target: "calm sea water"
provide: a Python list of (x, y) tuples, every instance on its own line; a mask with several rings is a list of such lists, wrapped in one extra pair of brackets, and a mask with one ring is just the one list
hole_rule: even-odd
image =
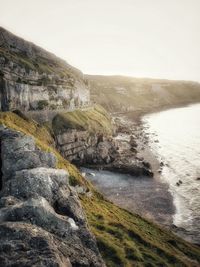
[[(198, 104), (182, 108), (178, 108), (149, 115), (143, 118), (143, 122), (147, 126), (145, 131), (149, 134), (150, 143), (149, 144), (154, 154), (165, 163), (162, 173), (161, 178), (169, 184), (169, 189), (172, 195), (176, 211), (173, 217), (174, 224), (194, 233), (199, 241), (200, 239), (200, 104)], [(179, 180), (181, 181), (180, 185), (176, 185)]]

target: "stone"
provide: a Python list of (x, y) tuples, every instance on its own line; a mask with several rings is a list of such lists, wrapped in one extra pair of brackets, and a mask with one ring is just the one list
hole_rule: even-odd
[(148, 169), (151, 169), (151, 167), (150, 163), (146, 161), (142, 161), (142, 163), (144, 166), (145, 167)]
[(163, 167), (164, 166), (164, 162), (161, 161), (160, 163), (160, 167)]
[[(57, 160), (55, 156), (51, 153), (43, 153), (42, 151), (35, 147), (34, 139), (30, 136), (26, 136), (20, 133), (9, 130), (10, 131), (4, 131), (4, 134), (2, 134), (2, 143), (1, 147), (2, 159), (2, 171), (4, 175), (7, 179), (17, 171), (39, 167), (44, 167), (55, 168)], [(13, 160), (15, 160), (15, 164), (13, 164)], [(13, 154), (13, 150), (16, 152)], [(5, 139), (4, 137), (5, 134)]]
[(83, 196), (86, 192), (86, 189), (82, 186), (77, 186), (79, 185), (75, 186), (75, 189), (78, 194), (82, 194)]
[(1, 156), (0, 161), (2, 164), (2, 187), (0, 191), (0, 267), (17, 266), (21, 267), (38, 266), (66, 267), (77, 266), (106, 267), (99, 252), (95, 239), (88, 228), (86, 219), (75, 187), (69, 187), (68, 172), (60, 169), (56, 169), (56, 159), (53, 154), (39, 150), (36, 146), (33, 138), (24, 134), (0, 127)]
[(130, 141), (129, 142), (132, 148), (136, 148), (137, 146), (137, 144), (135, 140), (136, 140), (134, 136), (132, 134), (130, 137)]
[(66, 128), (62, 133), (56, 133), (56, 144), (58, 149), (63, 156), (68, 160), (78, 165), (89, 164), (108, 164), (114, 160), (119, 153), (117, 144), (113, 138), (109, 136), (106, 136), (97, 132), (92, 134), (88, 131), (79, 129), (70, 129)]
[[(60, 170), (41, 167), (31, 169), (25, 169), (20, 171), (16, 171), (13, 179), (9, 179), (4, 185), (3, 194), (6, 195), (11, 195), (18, 198), (27, 198), (41, 196), (47, 199), (51, 203), (53, 203), (53, 200), (57, 197), (55, 193), (62, 187), (69, 191), (66, 186), (68, 179), (68, 173), (64, 170)], [(45, 187), (45, 192), (44, 190)]]
[(72, 267), (72, 265), (69, 258), (64, 256), (59, 250), (57, 243), (60, 242), (53, 236), (46, 231), (32, 224), (17, 222), (6, 222), (4, 223), (0, 223), (0, 240), (1, 238), (0, 247), (0, 266), (3, 267), (9, 266), (24, 267), (29, 267), (33, 266), (42, 267), (46, 266), (57, 267), (57, 266), (64, 267)]

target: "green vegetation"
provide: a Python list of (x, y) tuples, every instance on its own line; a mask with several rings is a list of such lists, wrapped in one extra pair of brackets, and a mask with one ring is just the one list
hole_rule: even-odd
[(96, 105), (96, 106), (89, 108), (85, 110), (77, 110), (69, 112), (57, 114), (53, 120), (52, 125), (54, 132), (57, 134), (61, 133), (69, 129), (86, 130), (87, 130), (92, 133), (103, 133), (107, 135), (113, 134), (112, 133), (112, 124), (111, 119), (107, 112), (100, 106)]
[(165, 230), (151, 222), (116, 206), (104, 198), (79, 172), (76, 167), (71, 164), (60, 155), (52, 146), (53, 140), (46, 128), (39, 125), (35, 122), (19, 116), (11, 112), (0, 113), (0, 122), (12, 128), (33, 136), (38, 146), (43, 150), (53, 152), (56, 156), (58, 161), (57, 166), (64, 169), (68, 170), (70, 183), (72, 185), (82, 185), (92, 192), (92, 196), (79, 195), (88, 220), (89, 226), (96, 237), (99, 249), (108, 267), (124, 266), (122, 267), (142, 266), (199, 266), (200, 262), (200, 249), (182, 240), (170, 232)]
[[(3, 124), (10, 128), (15, 130), (20, 131), (28, 135), (31, 135), (35, 137), (37, 142), (42, 144), (43, 143), (43, 141), (47, 148), (47, 146), (51, 146), (54, 142), (53, 138), (49, 132), (46, 128), (46, 127), (40, 125), (36, 122), (27, 118), (24, 114), (22, 116), (22, 112), (18, 111), (13, 111), (15, 112), (0, 112), (0, 124)], [(39, 146), (43, 148), (43, 147), (44, 146), (40, 145)]]
[(184, 81), (178, 81), (157, 79), (137, 78), (122, 76), (109, 76), (87, 75), (87, 77), (91, 85), (91, 97), (93, 101), (101, 105), (107, 109), (105, 110), (116, 111), (125, 111), (130, 108), (144, 112), (151, 112), (161, 108), (172, 107), (179, 105), (185, 105), (191, 103), (200, 102), (200, 84), (196, 82)]
[(69, 175), (69, 182), (70, 186), (75, 186), (79, 185), (79, 181), (77, 180), (75, 176), (71, 175)]
[(27, 57), (22, 54), (17, 54), (9, 52), (5, 48), (1, 47), (0, 49), (0, 53), (3, 57), (4, 55), (5, 60), (9, 61), (10, 60), (11, 60), (16, 63), (22, 66), (27, 70), (31, 69), (32, 70), (36, 70), (36, 67), (30, 58)]
[(38, 101), (38, 109), (41, 110), (45, 109), (48, 105), (48, 101), (46, 100), (42, 100)]
[(89, 199), (85, 196), (81, 196), (82, 202), (88, 218), (90, 227), (97, 239), (100, 250), (109, 267), (120, 266), (195, 266), (195, 262), (195, 260), (200, 261), (200, 250), (178, 238), (171, 233), (148, 221), (135, 214), (133, 214), (114, 205), (98, 195), (94, 194), (94, 196)]
[[(11, 51), (13, 50), (6, 47), (1, 46), (3, 47), (0, 47), (0, 55), (4, 57), (5, 61), (7, 62), (11, 61), (20, 66), (25, 68), (26, 72), (32, 71), (36, 71), (41, 74), (45, 73), (46, 74), (57, 74), (61, 77), (64, 78), (66, 77), (67, 79), (72, 78), (73, 80), (73, 77), (79, 75), (79, 72), (74, 68), (70, 66), (64, 61), (58, 58), (52, 54), (47, 52), (42, 57), (41, 53), (38, 53), (37, 50), (39, 51), (39, 48), (35, 47), (36, 56), (32, 57), (24, 52), (19, 50)], [(48, 78), (46, 78), (41, 80), (41, 83), (46, 84), (48, 83)]]
[(54, 147), (54, 140), (51, 133), (48, 131), (48, 127), (47, 126), (43, 126), (39, 124), (35, 121), (27, 118), (21, 115), (20, 116), (15, 113), (17, 112), (0, 112), (0, 124), (2, 124), (14, 130), (19, 131), (27, 135), (33, 136), (35, 140), (37, 145), (40, 149), (45, 151), (54, 153), (56, 156), (58, 160), (57, 167), (61, 169), (65, 169), (69, 171), (70, 176), (74, 177), (74, 183), (81, 185), (89, 186), (88, 185), (89, 183), (84, 179), (78, 171), (76, 167), (63, 158), (60, 154)]

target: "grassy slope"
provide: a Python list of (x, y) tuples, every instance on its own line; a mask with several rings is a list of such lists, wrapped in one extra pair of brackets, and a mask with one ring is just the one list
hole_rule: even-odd
[(78, 110), (70, 112), (62, 113), (57, 114), (53, 120), (52, 125), (54, 133), (58, 134), (59, 133), (64, 131), (68, 129), (71, 129), (86, 130), (92, 133), (104, 133), (109, 135), (112, 134), (112, 125), (110, 116), (108, 114), (101, 106), (95, 105), (95, 106), (82, 111), (83, 110)]
[[(136, 78), (121, 76), (99, 76), (87, 75), (88, 80), (90, 81), (91, 86), (91, 97), (93, 101), (104, 106), (108, 110), (113, 111), (117, 111), (127, 107), (132, 107), (135, 109), (150, 111), (154, 111), (158, 108), (163, 107), (174, 107), (172, 106), (187, 104), (200, 101), (200, 84), (195, 82), (163, 80), (159, 79), (154, 79)], [(118, 92), (121, 88), (122, 92)]]
[[(12, 62), (16, 64), (17, 66), (24, 67), (27, 73), (31, 70), (36, 71), (41, 74), (55, 74), (62, 78), (66, 80), (70, 83), (70, 78), (73, 84), (73, 80), (83, 80), (83, 76), (81, 72), (77, 69), (58, 57), (40, 47), (17, 36), (12, 33), (1, 27), (0, 28), (0, 56), (4, 57), (6, 63)], [(28, 82), (23, 80), (23, 74), (20, 82)], [(26, 52), (31, 51), (31, 55)], [(40, 82), (45, 82), (44, 80)]]
[(39, 57), (36, 59), (28, 57), (22, 53), (18, 53), (10, 51), (8, 54), (8, 49), (3, 47), (0, 47), (0, 55), (4, 57), (7, 61), (11, 61), (16, 63), (18, 65), (23, 67), (28, 71), (30, 70), (37, 71), (40, 73), (48, 73), (46, 74), (56, 73), (55, 68), (59, 65), (55, 62), (52, 63), (54, 64), (47, 64), (47, 60)]
[(116, 206), (102, 197), (89, 182), (84, 179), (75, 167), (62, 157), (54, 148), (50, 146), (52, 143), (52, 139), (46, 128), (40, 126), (36, 123), (30, 120), (26, 120), (10, 112), (5, 113), (0, 113), (0, 122), (12, 128), (33, 136), (38, 146), (43, 150), (52, 151), (58, 157), (58, 168), (63, 168), (69, 170), (71, 183), (85, 185), (93, 194), (91, 198), (84, 195), (80, 196), (84, 209), (87, 215), (89, 225), (92, 231), (95, 235), (97, 239), (99, 248), (108, 267), (109, 266), (195, 266), (199, 266), (200, 262), (200, 249), (186, 242), (169, 232), (146, 220), (135, 214), (130, 213)]

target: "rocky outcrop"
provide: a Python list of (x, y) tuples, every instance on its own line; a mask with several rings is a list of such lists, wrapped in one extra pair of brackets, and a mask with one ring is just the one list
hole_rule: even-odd
[(95, 106), (82, 110), (78, 110), (67, 112), (60, 113), (55, 116), (52, 121), (52, 129), (54, 133), (55, 138), (57, 147), (63, 156), (67, 159), (75, 163), (80, 165), (87, 164), (104, 164), (111, 163), (115, 159), (118, 154), (117, 142), (113, 139), (113, 135), (115, 131), (115, 127), (111, 118), (109, 114), (101, 106), (93, 105)]
[(86, 131), (70, 130), (70, 129), (56, 136), (57, 146), (63, 156), (69, 160), (80, 165), (87, 164), (107, 164), (112, 162), (116, 158), (118, 154), (117, 147), (117, 142), (112, 138), (104, 137), (103, 134), (93, 133)]
[(125, 173), (130, 174), (134, 176), (147, 176), (152, 177), (153, 175), (150, 165), (146, 162), (137, 159), (137, 153), (136, 146), (137, 146), (134, 136), (131, 137), (129, 142), (124, 146), (124, 142), (117, 138), (104, 136), (101, 134), (92, 134), (87, 131), (70, 130), (70, 129), (56, 136), (56, 145), (63, 157), (74, 163), (78, 165), (94, 168), (108, 170), (115, 172)]
[[(86, 116), (86, 111), (77, 111), (59, 114), (54, 118), (52, 123), (57, 147), (63, 157), (78, 165), (101, 169), (105, 169), (118, 172), (130, 174), (136, 176), (153, 176), (150, 165), (148, 166), (142, 161), (137, 159), (137, 145), (135, 136), (133, 136), (134, 132), (131, 125), (126, 122), (123, 124), (119, 121), (115, 125), (104, 116), (99, 118), (99, 116), (103, 110), (96, 111), (89, 109), (87, 113), (91, 116)], [(120, 135), (125, 135), (126, 132), (126, 138), (130, 139), (129, 141), (125, 140), (121, 140)], [(103, 132), (104, 123), (111, 131)], [(101, 121), (102, 125), (99, 125)]]
[(87, 223), (77, 194), (74, 188), (69, 186), (67, 171), (56, 169), (56, 157), (51, 153), (44, 152), (37, 148), (33, 138), (25, 135), (19, 132), (13, 131), (1, 126), (0, 130), (1, 152), (1, 174), (0, 178), (1, 182), (0, 201), (0, 266), (27, 266), (81, 266), (105, 266), (100, 255), (94, 238), (88, 229)]
[(0, 110), (5, 111), (19, 109), (22, 111), (39, 110), (47, 110), (72, 109), (76, 107), (84, 106), (89, 104), (90, 98), (89, 87), (82, 73), (54, 55), (33, 44), (22, 39), (16, 36), (2, 28), (0, 28), (0, 106)]

